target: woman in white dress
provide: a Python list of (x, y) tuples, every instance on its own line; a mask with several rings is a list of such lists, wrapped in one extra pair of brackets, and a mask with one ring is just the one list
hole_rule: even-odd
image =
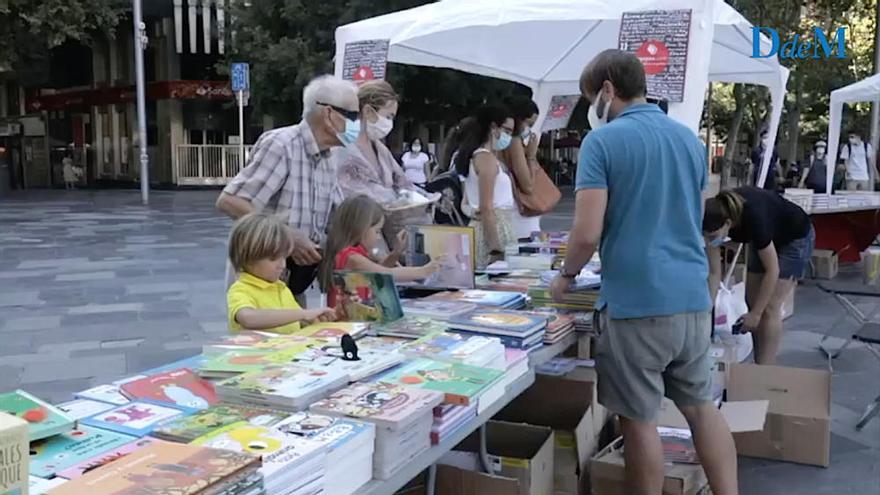
[(407, 152), (403, 154), (402, 159), (403, 168), (406, 176), (413, 184), (423, 187), (426, 183), (430, 174), (429, 165), (431, 160), (428, 154), (423, 151), (421, 140), (416, 137), (412, 142)]

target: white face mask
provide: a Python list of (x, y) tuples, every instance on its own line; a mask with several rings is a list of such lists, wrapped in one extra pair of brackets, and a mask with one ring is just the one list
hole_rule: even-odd
[(825, 154), (825, 148), (818, 148), (815, 150), (815, 154), (817, 158), (823, 158)]
[(421, 145), (417, 144), (415, 144), (411, 146), (411, 151), (415, 154), (417, 154), (421, 152)]
[(859, 143), (860, 139), (857, 137), (851, 137), (850, 136), (849, 141), (851, 144), (855, 144)]
[(385, 138), (390, 133), (393, 128), (393, 122), (390, 118), (379, 115), (376, 122), (368, 122), (366, 129), (368, 137), (372, 140), (379, 140)]
[(600, 100), (601, 92), (593, 101), (588, 110), (588, 120), (592, 129), (595, 130), (607, 124), (609, 120), (609, 114), (611, 103), (611, 99), (605, 102), (601, 118), (598, 114), (597, 108), (600, 104)]

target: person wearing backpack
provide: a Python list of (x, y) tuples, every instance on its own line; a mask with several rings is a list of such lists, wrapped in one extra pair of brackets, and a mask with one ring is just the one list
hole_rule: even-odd
[(848, 143), (841, 148), (840, 159), (844, 161), (846, 169), (846, 182), (847, 190), (854, 191), (873, 191), (873, 185), (871, 182), (871, 176), (869, 172), (869, 167), (874, 167), (876, 157), (872, 146), (868, 143), (863, 141), (858, 130), (852, 129), (849, 133)]
[(802, 172), (800, 181), (798, 187), (811, 189), (816, 193), (826, 193), (827, 168), (826, 157), (826, 141), (819, 140), (814, 145), (813, 152), (808, 159), (806, 166)]

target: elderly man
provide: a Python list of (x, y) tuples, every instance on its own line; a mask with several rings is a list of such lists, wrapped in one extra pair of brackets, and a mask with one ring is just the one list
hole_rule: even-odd
[(669, 118), (658, 106), (646, 102), (646, 80), (643, 66), (635, 55), (618, 50), (606, 50), (597, 55), (585, 68), (580, 79), (581, 92), (590, 101), (589, 120), (592, 129), (582, 141), (578, 162), (574, 221), (563, 271), (550, 286), (555, 299), (559, 300), (598, 247), (602, 258), (602, 287), (597, 307), (600, 332), (596, 358), (599, 402), (620, 416), (624, 441), (628, 495), (659, 495), (663, 489), (664, 461), (656, 422), (664, 394), (675, 402), (690, 425), (699, 457), (715, 495), (738, 494), (735, 446), (727, 425), (712, 401), (709, 352), (711, 326), (707, 260), (701, 230), (702, 205), (701, 190), (707, 183), (706, 151), (693, 131)]
[(303, 120), (297, 124), (268, 131), (259, 138), (252, 150), (249, 163), (224, 189), (216, 203), (216, 207), (234, 219), (251, 212), (266, 209), (284, 215), (292, 229), (293, 249), (287, 263), (289, 273), (288, 286), (295, 295), (301, 296), (314, 280), (321, 258), (320, 247), (325, 240), (331, 209), (342, 200), (337, 184), (336, 168), (329, 156), (329, 148), (337, 146), (350, 145), (357, 139), (360, 128), (358, 117), (359, 106), (356, 85), (332, 76), (320, 76), (311, 81), (305, 88), (303, 94)]

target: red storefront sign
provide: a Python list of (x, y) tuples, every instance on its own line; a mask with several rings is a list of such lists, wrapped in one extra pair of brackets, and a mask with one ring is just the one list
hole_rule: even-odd
[[(73, 106), (90, 106), (114, 104), (131, 102), (135, 100), (135, 87), (131, 86), (124, 87), (112, 87), (59, 93), (47, 95), (27, 95), (25, 101), (27, 112), (36, 112), (46, 110), (61, 110)], [(155, 82), (147, 84), (146, 97), (151, 100), (172, 99), (189, 99), (232, 100), (234, 95), (227, 81), (184, 80)]]

